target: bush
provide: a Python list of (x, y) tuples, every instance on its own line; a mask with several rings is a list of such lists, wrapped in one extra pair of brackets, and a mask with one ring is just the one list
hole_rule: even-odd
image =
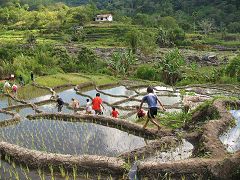
[(185, 39), (185, 33), (181, 28), (177, 28), (166, 30), (165, 30), (161, 28), (160, 28), (158, 33), (157, 42), (160, 47), (170, 47), (176, 45), (181, 45), (182, 43)]
[(240, 55), (238, 55), (238, 56), (231, 60), (227, 66), (226, 69), (226, 75), (232, 78), (237, 78), (237, 79), (240, 83)]
[(138, 78), (146, 80), (151, 80), (155, 81), (156, 80), (160, 80), (160, 76), (156, 69), (150, 65), (143, 65), (141, 66), (140, 66), (137, 68), (135, 76)]
[(185, 61), (183, 57), (177, 48), (173, 50), (168, 52), (164, 57), (162, 61), (158, 65), (159, 69), (161, 70), (162, 76), (163, 79), (166, 84), (172, 85), (176, 84), (177, 81), (181, 80), (183, 73), (181, 69), (185, 63)]
[(231, 33), (240, 33), (240, 23), (238, 22), (231, 22), (228, 26), (228, 31)]
[(106, 63), (105, 63), (98, 58), (91, 49), (84, 47), (80, 50), (80, 51), (77, 58), (76, 62), (76, 66), (81, 70), (85, 72), (95, 72), (95, 73), (102, 69), (102, 68), (106, 66)]

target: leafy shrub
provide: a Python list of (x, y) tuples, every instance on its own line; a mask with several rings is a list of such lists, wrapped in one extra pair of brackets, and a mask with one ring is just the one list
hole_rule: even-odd
[(125, 75), (129, 74), (132, 69), (133, 66), (136, 62), (136, 57), (130, 49), (128, 52), (123, 52), (125, 53), (120, 52), (114, 53), (112, 56), (112, 58), (109, 65), (112, 70), (113, 71), (115, 75), (120, 75), (120, 74), (125, 76)]
[(76, 66), (81, 70), (85, 72), (97, 72), (105, 66), (107, 65), (102, 61), (95, 55), (93, 51), (88, 48), (84, 47), (83, 46), (79, 53), (76, 62)]
[(181, 28), (177, 28), (173, 29), (165, 30), (161, 28), (160, 27), (158, 34), (157, 40), (157, 44), (161, 47), (170, 47), (176, 45), (181, 45), (181, 44), (185, 39), (185, 33)]
[(164, 57), (162, 61), (162, 62), (159, 63), (158, 66), (161, 71), (163, 80), (166, 84), (173, 85), (182, 78), (182, 73), (183, 75), (182, 69), (181, 69), (184, 64), (185, 66), (185, 61), (183, 57), (177, 48), (173, 50), (168, 52)]
[(138, 66), (135, 76), (138, 78), (148, 80), (160, 80), (160, 75), (155, 68), (149, 65), (143, 65), (139, 67)]
[(232, 78), (237, 78), (237, 79), (240, 83), (240, 55), (238, 55), (238, 56), (232, 59), (229, 63), (226, 68), (226, 75), (227, 75)]

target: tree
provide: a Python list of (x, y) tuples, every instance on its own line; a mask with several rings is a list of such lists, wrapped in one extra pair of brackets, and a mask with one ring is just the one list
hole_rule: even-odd
[(137, 29), (132, 29), (132, 31), (131, 29), (129, 33), (128, 31), (126, 38), (127, 42), (129, 45), (134, 55), (135, 54), (136, 54), (138, 47), (141, 34)]
[(214, 28), (214, 21), (209, 19), (203, 19), (203, 20), (199, 22), (199, 25), (201, 29), (202, 29), (205, 35), (208, 35), (211, 31), (212, 33), (212, 31)]
[(161, 28), (160, 27), (158, 34), (157, 40), (157, 44), (161, 47), (170, 47), (172, 46), (181, 44), (182, 40), (183, 42), (185, 38), (185, 33), (181, 28), (177, 28), (173, 29), (165, 30)]
[(171, 29), (178, 28), (179, 26), (175, 18), (174, 18), (170, 16), (168, 16), (160, 18), (159, 24), (162, 28), (167, 29)]
[(231, 22), (228, 26), (228, 31), (232, 33), (240, 33), (240, 22)]

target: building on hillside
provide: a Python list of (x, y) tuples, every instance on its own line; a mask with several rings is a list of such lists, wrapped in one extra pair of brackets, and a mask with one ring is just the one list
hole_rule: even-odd
[(107, 21), (113, 21), (113, 17), (112, 14), (102, 14), (98, 15), (93, 19), (98, 22)]

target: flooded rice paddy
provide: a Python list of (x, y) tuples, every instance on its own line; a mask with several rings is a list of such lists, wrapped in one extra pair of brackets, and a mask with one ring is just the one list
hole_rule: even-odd
[(220, 139), (225, 146), (226, 144), (226, 149), (230, 152), (232, 153), (237, 151), (240, 150), (240, 110), (232, 110), (230, 111), (233, 116), (235, 120), (235, 126), (231, 128), (225, 133), (221, 136), (220, 135)]
[(79, 122), (66, 122), (55, 120), (41, 119), (32, 121), (25, 119), (18, 124), (14, 126), (2, 128), (0, 134), (1, 140), (27, 148), (36, 150), (62, 154), (81, 155), (87, 154), (90, 155), (101, 155), (113, 157), (118, 155), (121, 153), (135, 149), (140, 147), (145, 146), (145, 142), (143, 138), (132, 135), (114, 128), (107, 127), (96, 124), (91, 123)]
[(184, 139), (183, 139), (180, 145), (177, 147), (167, 151), (163, 151), (155, 152), (157, 153), (153, 156), (149, 158), (146, 158), (144, 161), (158, 162), (161, 163), (173, 161), (176, 161), (190, 158), (192, 156), (194, 147), (193, 145)]
[(12, 116), (12, 115), (4, 113), (0, 113), (0, 122), (3, 121), (7, 120), (13, 117)]
[(14, 100), (10, 97), (4, 95), (0, 95), (0, 108), (3, 109), (1, 108), (6, 108), (12, 106), (22, 104)]
[[(141, 148), (147, 144), (148, 140), (117, 129), (104, 126), (92, 123), (80, 122), (67, 122), (59, 120), (42, 119), (30, 120), (25, 116), (37, 113), (32, 107), (26, 107), (24, 108), (14, 108), (10, 111), (18, 113), (21, 117), (21, 121), (18, 124), (1, 128), (0, 135), (1, 140), (27, 148), (51, 153), (55, 153), (77, 155), (98, 155), (112, 157), (116, 157), (122, 153), (131, 151), (137, 148)], [(83, 110), (86, 105), (86, 100), (90, 97), (94, 98), (99, 91), (104, 102), (105, 109), (102, 114), (109, 117), (111, 113), (111, 106), (117, 105), (120, 117), (132, 121), (136, 120), (135, 106), (140, 105), (140, 101), (146, 92), (146, 87), (137, 88), (132, 90), (123, 86), (105, 88), (98, 90), (94, 89), (86, 90), (82, 90), (80, 96), (72, 87), (58, 90), (57, 93), (66, 103), (70, 103), (72, 98), (78, 99)], [(32, 170), (23, 165), (19, 165), (9, 161), (7, 157), (2, 157), (0, 164), (0, 179), (38, 179), (42, 177), (46, 179), (52, 179), (52, 175), (40, 169), (36, 170)], [(144, 160), (149, 161), (164, 162), (175, 161), (191, 157), (193, 150), (193, 145), (183, 139), (181, 146), (165, 152), (159, 150), (155, 155)], [(178, 90), (170, 87), (156, 86), (155, 91), (164, 105), (177, 105), (177, 108), (168, 108), (167, 112), (181, 112), (182, 102), (182, 97)], [(227, 146), (229, 152), (234, 152), (240, 149), (239, 137), (240, 137), (239, 127), (240, 123), (240, 111), (230, 111), (237, 120), (236, 122), (237, 126), (229, 130), (227, 133), (220, 137), (221, 141)], [(29, 103), (34, 103), (51, 99), (51, 94), (49, 91), (31, 87), (33, 92), (29, 95), (24, 92), (19, 98), (25, 100)], [(36, 109), (48, 113), (57, 113), (56, 102), (50, 102), (36, 106)], [(22, 104), (6, 96), (0, 95), (0, 108), (4, 108)], [(211, 96), (218, 95), (225, 92), (214, 89), (209, 89), (205, 92), (200, 92), (200, 89), (189, 88), (188, 91), (193, 91), (200, 94), (206, 94)], [(65, 105), (61, 113), (73, 114), (73, 110)], [(0, 121), (13, 117), (7, 114), (0, 113)], [(54, 173), (55, 179), (63, 179), (60, 173)], [(68, 177), (74, 179), (70, 172)], [(86, 179), (86, 176), (77, 179)], [(147, 108), (146, 103), (143, 108)], [(225, 93), (228, 95), (231, 93)]]

